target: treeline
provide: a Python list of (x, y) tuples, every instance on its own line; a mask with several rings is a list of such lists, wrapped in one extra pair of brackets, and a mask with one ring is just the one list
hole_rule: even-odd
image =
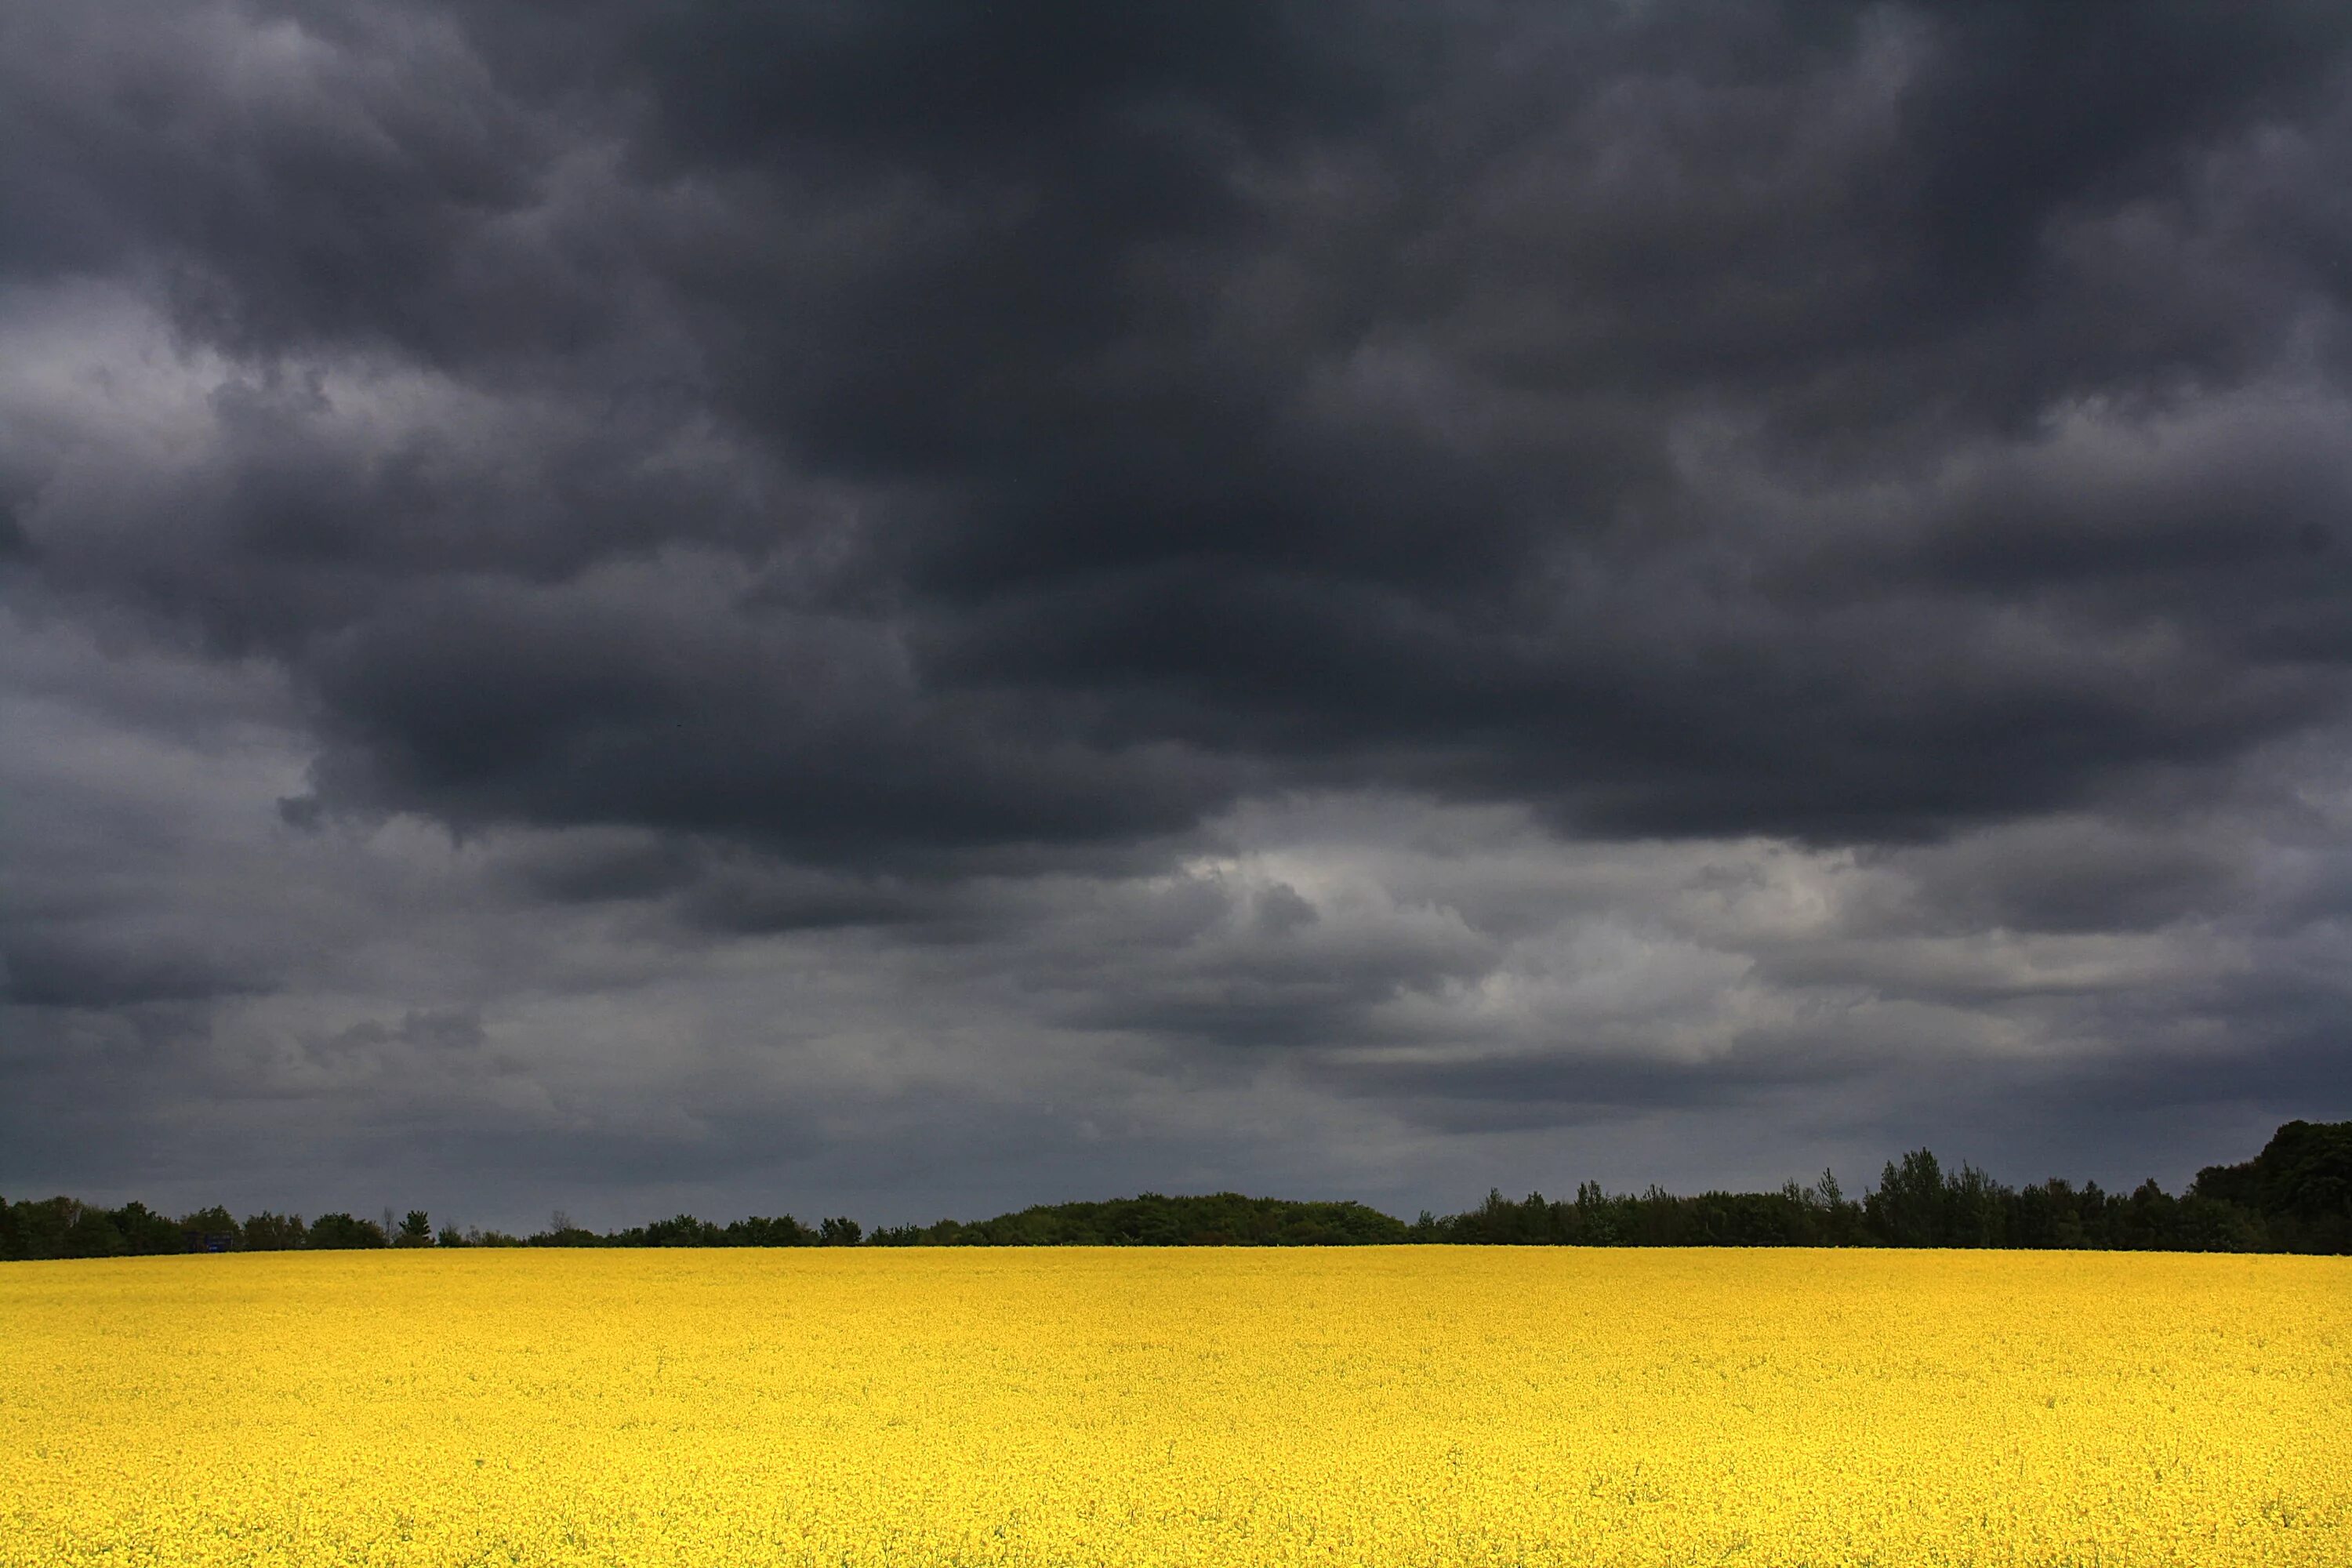
[(1948, 1171), (1926, 1149), (1887, 1163), (1877, 1185), (1853, 1199), (1829, 1172), (1809, 1186), (1791, 1182), (1778, 1192), (1612, 1194), (1588, 1182), (1571, 1200), (1509, 1199), (1494, 1191), (1479, 1208), (1443, 1217), (1425, 1212), (1410, 1224), (1359, 1204), (1295, 1202), (1224, 1194), (1041, 1205), (989, 1219), (865, 1230), (846, 1216), (805, 1225), (788, 1215), (718, 1224), (686, 1215), (600, 1235), (555, 1214), (548, 1229), (528, 1237), (435, 1225), (424, 1210), (377, 1221), (337, 1212), (313, 1219), (266, 1212), (238, 1221), (217, 1206), (173, 1219), (134, 1202), (109, 1210), (65, 1197), (0, 1204), (0, 1259), (72, 1258), (200, 1251), (491, 1247), (1129, 1246), (1325, 1246), (1419, 1243), (1486, 1245), (1926, 1247), (2352, 1253), (2352, 1122), (2284, 1125), (2257, 1157), (2239, 1164), (2206, 1167), (2178, 1198), (2151, 1179), (2126, 1194), (2057, 1179), (2013, 1189), (1969, 1164)]
[[(206, 1208), (173, 1219), (135, 1201), (110, 1209), (59, 1196), (39, 1201), (0, 1202), (0, 1259), (33, 1259), (134, 1256), (210, 1250), (276, 1251), (299, 1249), (324, 1250), (391, 1246), (384, 1226), (344, 1213), (327, 1214), (307, 1224), (302, 1217), (264, 1211), (238, 1222), (224, 1207)], [(402, 1245), (417, 1244), (403, 1235)]]
[(524, 1237), (452, 1226), (435, 1226), (426, 1211), (412, 1210), (396, 1222), (387, 1210), (383, 1222), (334, 1212), (306, 1223), (301, 1215), (264, 1212), (237, 1222), (224, 1207), (207, 1208), (174, 1220), (135, 1202), (110, 1210), (62, 1196), (38, 1201), (0, 1202), (0, 1260), (77, 1258), (199, 1252), (364, 1249), (391, 1247), (773, 1247), (856, 1245), (864, 1237), (861, 1226), (846, 1217), (827, 1218), (812, 1227), (790, 1216), (755, 1216), (721, 1226), (686, 1215), (603, 1235), (573, 1225), (559, 1212), (547, 1230)]
[(1538, 1193), (1515, 1203), (1494, 1191), (1477, 1210), (1441, 1218), (1423, 1213), (1410, 1228), (1412, 1240), (1444, 1243), (1539, 1245), (1894, 1247), (2326, 1253), (2352, 1253), (2352, 1124), (2296, 1121), (2282, 1126), (2254, 1160), (2201, 1169), (2185, 1194), (2174, 1197), (2151, 1178), (2126, 1194), (2056, 1178), (2021, 1188), (2010, 1187), (1968, 1163), (1951, 1172), (1924, 1148), (1886, 1163), (1877, 1186), (1852, 1199), (1829, 1171), (1810, 1186), (1789, 1182), (1779, 1193), (1672, 1194), (1654, 1186), (1643, 1195), (1612, 1195), (1587, 1183), (1571, 1201), (1548, 1201)]
[(1403, 1221), (1353, 1202), (1297, 1202), (1227, 1194), (1176, 1198), (1148, 1193), (1130, 1199), (1040, 1205), (979, 1222), (940, 1221), (926, 1226), (883, 1227), (873, 1234), (872, 1244), (886, 1246), (1326, 1246), (1404, 1243), (1415, 1239)]

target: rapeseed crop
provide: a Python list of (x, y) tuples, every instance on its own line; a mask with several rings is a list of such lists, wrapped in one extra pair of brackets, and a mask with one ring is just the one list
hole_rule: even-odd
[(0, 1267), (0, 1561), (11, 1564), (1827, 1564), (2326, 1565), (2352, 1564), (2352, 1264), (2344, 1259), (2142, 1255), (1381, 1248), (1320, 1251), (911, 1250), (431, 1252), (196, 1257)]

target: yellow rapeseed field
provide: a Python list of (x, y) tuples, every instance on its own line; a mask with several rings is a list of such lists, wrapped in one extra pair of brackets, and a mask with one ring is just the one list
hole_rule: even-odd
[(0, 1561), (9, 1564), (2352, 1564), (2352, 1260), (2168, 1256), (1423, 1247), (1317, 1250), (480, 1251), (205, 1257), (0, 1265)]

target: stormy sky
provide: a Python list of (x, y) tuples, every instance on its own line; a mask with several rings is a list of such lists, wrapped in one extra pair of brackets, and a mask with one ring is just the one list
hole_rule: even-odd
[(2005, 1176), (2166, 1182), (2253, 1152), (2278, 1121), (2352, 1116), (2352, 10), (2335, 0), (1399, 0), (1393, 4), (0, 2), (0, 1192), (370, 1213), (387, 1204), (487, 1226), (787, 1212), (898, 1222), (1139, 1191), (1241, 1190), (1458, 1210), (1487, 1189), (1778, 1184), (1833, 1164), (1851, 1190), (1920, 1142)]

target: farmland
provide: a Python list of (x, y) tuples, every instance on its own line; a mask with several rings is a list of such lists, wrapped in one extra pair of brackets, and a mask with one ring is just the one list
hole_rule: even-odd
[(14, 1265), (0, 1272), (0, 1563), (1538, 1564), (2342, 1564), (2352, 1542), (2352, 1260), (2176, 1255), (1374, 1247), (1284, 1251), (1089, 1249), (442, 1251), (189, 1257)]

